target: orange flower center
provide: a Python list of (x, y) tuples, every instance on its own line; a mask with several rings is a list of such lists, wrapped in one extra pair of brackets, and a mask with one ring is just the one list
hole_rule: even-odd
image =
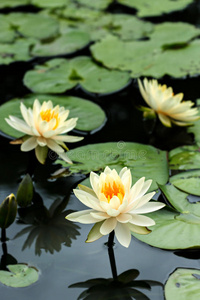
[(42, 119), (43, 120), (47, 122), (52, 121), (50, 120), (54, 119), (56, 120), (56, 124), (53, 129), (53, 130), (57, 128), (59, 124), (60, 118), (58, 117), (58, 113), (54, 113), (56, 112), (54, 110), (53, 113), (51, 109), (47, 109), (46, 111), (42, 111), (41, 110), (40, 115)]
[(101, 194), (103, 192), (109, 203), (113, 196), (117, 196), (122, 204), (123, 197), (124, 199), (125, 192), (123, 184), (121, 182), (117, 182), (117, 184), (114, 180), (112, 184), (109, 182), (110, 183), (105, 183), (102, 187)]

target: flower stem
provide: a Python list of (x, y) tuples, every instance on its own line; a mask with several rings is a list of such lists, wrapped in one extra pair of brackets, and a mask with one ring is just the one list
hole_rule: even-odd
[(6, 230), (7, 229), (3, 228), (1, 230), (1, 241), (2, 243), (6, 242)]
[(114, 241), (113, 243), (114, 239), (114, 231), (112, 231), (109, 235), (107, 246), (108, 246), (108, 251), (109, 257), (112, 273), (113, 279), (116, 280), (117, 280), (117, 272), (115, 258), (113, 249)]

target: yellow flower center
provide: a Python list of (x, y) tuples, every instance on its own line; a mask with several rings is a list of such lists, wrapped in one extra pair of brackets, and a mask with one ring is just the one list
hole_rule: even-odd
[(125, 193), (124, 187), (122, 183), (123, 182), (117, 182), (117, 184), (114, 180), (113, 182), (106, 183), (102, 186), (101, 193), (103, 193), (107, 199), (109, 203), (113, 196), (117, 196), (119, 199), (121, 203), (122, 203)]
[(53, 113), (51, 109), (47, 109), (46, 111), (42, 111), (41, 110), (40, 115), (42, 119), (43, 120), (47, 122), (52, 121), (50, 120), (54, 119), (56, 120), (56, 124), (53, 129), (53, 130), (57, 128), (59, 124), (60, 118), (58, 117), (58, 113), (54, 113), (56, 112), (54, 110)]

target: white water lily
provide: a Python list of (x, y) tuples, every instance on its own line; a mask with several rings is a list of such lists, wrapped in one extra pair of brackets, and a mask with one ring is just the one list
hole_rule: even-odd
[(91, 209), (75, 212), (70, 214), (65, 218), (71, 221), (87, 224), (95, 223), (88, 236), (86, 242), (91, 242), (96, 240), (105, 235), (109, 234), (114, 230), (117, 239), (123, 246), (128, 247), (131, 240), (131, 232), (135, 232), (141, 234), (147, 234), (151, 231), (146, 227), (155, 225), (154, 220), (146, 216), (141, 215), (158, 210), (165, 206), (165, 204), (158, 202), (148, 202), (154, 196), (155, 192), (146, 193), (152, 182), (152, 180), (145, 181), (144, 177), (140, 178), (131, 188), (132, 182), (132, 178), (130, 170), (125, 167), (119, 172), (119, 175), (115, 169), (112, 170), (107, 166), (100, 176), (93, 172), (90, 173), (90, 180), (92, 189), (81, 185), (79, 185), (79, 190), (75, 188), (74, 192), (77, 198)]
[(21, 101), (20, 109), (24, 120), (18, 118), (14, 116), (10, 116), (5, 119), (8, 124), (15, 129), (25, 134), (25, 136), (11, 143), (21, 143), (21, 150), (26, 152), (35, 149), (35, 153), (38, 160), (42, 163), (44, 163), (47, 156), (48, 148), (52, 150), (68, 163), (72, 163), (65, 152), (65, 150), (68, 150), (64, 142), (76, 142), (84, 139), (81, 137), (65, 135), (75, 127), (77, 122), (77, 118), (72, 118), (67, 120), (70, 111), (65, 109), (65, 108), (58, 105), (54, 107), (50, 99), (47, 103), (45, 100), (42, 104), (36, 99), (33, 105), (33, 109), (27, 108)]
[(191, 107), (195, 104), (191, 101), (182, 101), (183, 97), (183, 93), (181, 93), (174, 95), (172, 88), (165, 85), (158, 84), (158, 80), (150, 80), (148, 81), (146, 77), (142, 82), (138, 79), (138, 83), (141, 94), (146, 102), (150, 108), (146, 108), (146, 111), (152, 112), (157, 115), (161, 122), (167, 127), (171, 127), (171, 122), (179, 126), (185, 126), (192, 125), (192, 123), (200, 118), (198, 115), (198, 109)]

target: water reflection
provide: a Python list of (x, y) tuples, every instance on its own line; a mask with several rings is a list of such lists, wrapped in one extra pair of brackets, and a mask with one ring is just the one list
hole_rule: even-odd
[(54, 253), (54, 250), (58, 252), (61, 250), (62, 243), (65, 246), (70, 247), (72, 243), (72, 239), (76, 239), (76, 236), (80, 234), (78, 230), (80, 227), (73, 223), (65, 219), (65, 216), (74, 211), (65, 209), (69, 201), (69, 196), (62, 200), (58, 198), (52, 204), (48, 210), (44, 205), (43, 201), (39, 194), (35, 192), (32, 206), (27, 207), (18, 209), (19, 218), (18, 223), (25, 224), (29, 224), (30, 226), (24, 228), (13, 238), (17, 238), (29, 233), (27, 238), (22, 248), (22, 251), (28, 247), (29, 249), (35, 240), (35, 254), (40, 256), (43, 248), (47, 252)]
[(69, 286), (69, 288), (87, 288), (79, 296), (77, 300), (81, 299), (90, 300), (109, 300), (113, 299), (124, 300), (133, 300), (131, 299), (140, 300), (150, 300), (150, 298), (144, 294), (144, 292), (140, 290), (142, 289), (151, 291), (152, 286), (161, 286), (163, 289), (163, 285), (159, 282), (150, 280), (136, 280), (140, 273), (137, 269), (130, 269), (118, 275), (117, 276), (117, 271), (115, 259), (113, 245), (114, 247), (114, 231), (109, 234), (109, 238), (107, 243), (109, 259), (112, 273), (112, 278), (100, 278), (90, 279), (86, 281), (82, 282), (75, 283)]

